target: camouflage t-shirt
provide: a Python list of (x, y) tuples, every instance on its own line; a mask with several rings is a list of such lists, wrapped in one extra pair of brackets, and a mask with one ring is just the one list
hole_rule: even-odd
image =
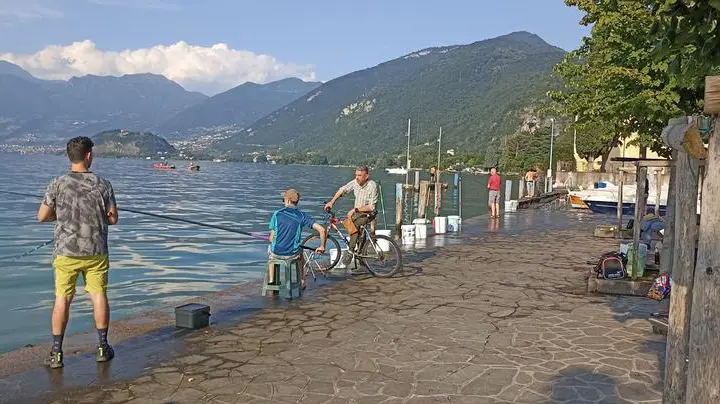
[(108, 229), (107, 211), (116, 205), (114, 192), (110, 182), (93, 173), (70, 172), (52, 180), (46, 190), (44, 203), (55, 211), (57, 219), (54, 232), (55, 242), (55, 255), (59, 256), (78, 257), (108, 254), (108, 245), (107, 241)]

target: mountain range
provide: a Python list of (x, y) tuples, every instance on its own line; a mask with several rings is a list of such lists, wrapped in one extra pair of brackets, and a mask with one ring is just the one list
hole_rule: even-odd
[(565, 51), (549, 44), (536, 35), (526, 32), (516, 32), (466, 45), (427, 48), (323, 83), (307, 82), (292, 78), (266, 84), (246, 83), (213, 97), (189, 91), (160, 75), (138, 74), (119, 77), (85, 76), (63, 81), (39, 80), (15, 65), (0, 61), (0, 94), (13, 94), (9, 97), (0, 97), (0, 143), (25, 139), (56, 143), (78, 133), (88, 135), (115, 128), (133, 132), (151, 131), (173, 141), (190, 139), (204, 135), (191, 149), (212, 157), (241, 158), (250, 152), (264, 152), (292, 156), (300, 162), (307, 160), (327, 161), (332, 164), (359, 163), (394, 165), (406, 149), (408, 119), (411, 125), (411, 153), (414, 161), (435, 159), (438, 133), (442, 126), (442, 146), (458, 153), (482, 157), (487, 165), (496, 163), (506, 136), (527, 130), (527, 123), (537, 121), (535, 111), (545, 103), (547, 91), (560, 85), (551, 68), (563, 58)]
[(565, 51), (550, 45), (536, 35), (524, 31), (466, 45), (430, 48), (411, 53), (371, 68), (351, 73), (327, 82), (303, 97), (259, 120), (240, 133), (215, 142), (211, 147), (214, 152), (232, 158), (252, 148), (280, 149), (288, 153), (294, 151), (326, 154), (331, 164), (375, 162), (382, 165), (406, 150), (408, 118), (411, 122), (412, 155), (436, 154), (439, 129), (443, 128), (442, 143), (445, 148), (485, 156), (491, 143), (496, 149), (500, 143), (492, 141), (519, 131), (523, 123), (546, 98), (547, 91), (557, 84), (552, 75), (552, 67), (563, 58)]
[(248, 82), (209, 98), (201, 103), (189, 107), (174, 116), (157, 128), (156, 132), (169, 139), (185, 138), (189, 135), (197, 134), (223, 127), (241, 128), (251, 124), (318, 87), (322, 83), (314, 82), (306, 82), (297, 78), (289, 78), (262, 85)]
[(18, 66), (5, 61), (0, 61), (0, 94), (11, 94), (11, 97), (0, 97), (0, 142), (31, 141), (42, 143), (56, 143), (76, 135), (90, 135), (113, 128), (120, 128), (131, 131), (153, 131), (175, 141), (221, 127), (243, 127), (283, 106), (321, 84), (292, 78), (266, 84), (245, 83), (211, 98), (200, 93), (187, 91), (178, 84), (160, 75), (150, 74), (132, 74), (119, 77), (90, 75), (72, 78), (67, 81), (38, 79)]

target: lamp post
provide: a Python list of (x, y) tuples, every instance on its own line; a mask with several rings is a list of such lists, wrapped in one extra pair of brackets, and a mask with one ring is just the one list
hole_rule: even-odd
[(441, 156), (441, 149), (442, 131), (442, 127), (440, 127), (438, 142), (438, 151), (437, 168), (438, 172), (440, 170)]
[(551, 123), (550, 146), (550, 153), (549, 164), (547, 172), (546, 183), (546, 193), (552, 192), (552, 175), (553, 171), (552, 168), (553, 158), (554, 136), (554, 118), (551, 118)]
[(410, 159), (410, 131), (411, 119), (408, 119), (407, 138), (407, 144), (406, 165), (406, 182), (405, 180), (406, 187), (409, 183)]

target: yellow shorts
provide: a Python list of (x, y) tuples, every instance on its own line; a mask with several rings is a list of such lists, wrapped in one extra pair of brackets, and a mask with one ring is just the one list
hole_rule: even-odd
[(107, 289), (109, 264), (109, 258), (107, 254), (101, 255), (82, 257), (75, 257), (57, 256), (53, 262), (55, 278), (55, 292), (56, 296), (74, 296), (77, 279), (79, 274), (83, 275), (86, 293), (104, 293)]

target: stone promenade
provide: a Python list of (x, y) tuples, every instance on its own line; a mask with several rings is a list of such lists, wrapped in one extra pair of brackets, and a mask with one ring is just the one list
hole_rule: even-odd
[(265, 309), (237, 326), (214, 326), (189, 336), (188, 351), (131, 381), (60, 393), (49, 398), (48, 402), (97, 403), (386, 403), (660, 403), (665, 338), (653, 335), (646, 316), (659, 308), (659, 303), (643, 298), (594, 296), (585, 294), (588, 261), (613, 248), (612, 241), (591, 238), (593, 226), (574, 220), (566, 230), (529, 231), (516, 235), (493, 233), (468, 238), (468, 244), (444, 247), (422, 262), (407, 264), (405, 277), (391, 279), (359, 278), (333, 284), (288, 305)]

